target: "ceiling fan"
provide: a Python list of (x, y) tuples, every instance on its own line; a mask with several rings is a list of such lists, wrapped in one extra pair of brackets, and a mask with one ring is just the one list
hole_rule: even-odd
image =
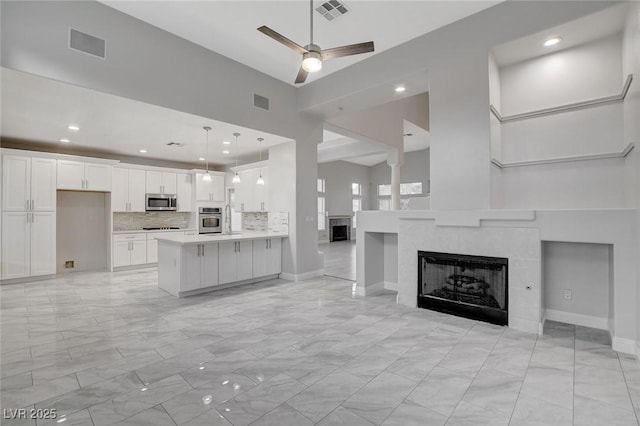
[(303, 47), (266, 26), (260, 26), (257, 30), (290, 48), (298, 53), (302, 54), (302, 64), (295, 81), (296, 84), (303, 83), (310, 72), (316, 72), (321, 70), (323, 60), (365, 53), (374, 51), (374, 44), (372, 41), (344, 46), (327, 49), (322, 49), (317, 45), (313, 43), (313, 0), (310, 0), (310, 43)]

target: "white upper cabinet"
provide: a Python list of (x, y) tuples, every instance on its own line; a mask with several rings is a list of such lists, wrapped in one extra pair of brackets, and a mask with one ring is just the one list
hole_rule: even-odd
[(192, 200), (192, 188), (193, 186), (192, 181), (193, 175), (188, 173), (176, 173), (177, 180), (176, 193), (177, 197), (178, 211), (181, 212), (189, 212), (193, 211)]
[(30, 209), (30, 192), (31, 170), (31, 158), (5, 155), (3, 158), (3, 175), (2, 208), (6, 211), (25, 211)]
[(57, 188), (71, 190), (87, 190), (107, 192), (111, 192), (111, 186), (112, 166), (104, 164), (87, 163), (79, 161), (65, 160), (57, 160)]
[(45, 158), (3, 155), (3, 211), (52, 211), (56, 209), (56, 160)]
[[(234, 185), (236, 210), (249, 212), (264, 211), (268, 211), (268, 186), (269, 182), (267, 165), (262, 167), (244, 170), (238, 172), (241, 182)], [(261, 173), (265, 184), (263, 185), (256, 185)]]
[(146, 171), (146, 193), (163, 194), (177, 194), (177, 188), (176, 173), (171, 172), (151, 171)]
[(145, 182), (146, 175), (144, 170), (123, 168), (115, 167), (113, 173), (112, 208), (114, 212), (145, 212)]
[(211, 174), (211, 182), (203, 181), (204, 174), (198, 173), (196, 176), (196, 201), (214, 201), (225, 202), (225, 189), (224, 176)]

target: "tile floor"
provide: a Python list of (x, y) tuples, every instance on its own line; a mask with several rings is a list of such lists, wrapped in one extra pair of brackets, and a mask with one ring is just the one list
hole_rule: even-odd
[(340, 241), (320, 244), (317, 249), (324, 253), (324, 259), (325, 275), (338, 278), (354, 281), (356, 280), (356, 240)]
[[(636, 359), (610, 351), (606, 335), (599, 331), (549, 322), (545, 335), (541, 337), (438, 313), (395, 305), (393, 293), (368, 298), (352, 297), (351, 282), (327, 277), (295, 283), (278, 280), (178, 300), (157, 289), (155, 268), (132, 272), (108, 273), (77, 273), (53, 280), (1, 287), (1, 403), (3, 408), (56, 409), (59, 416), (66, 416), (65, 425), (99, 425), (116, 423), (130, 425), (350, 425), (637, 425), (637, 414), (640, 410), (640, 364)], [(3, 420), (1, 424), (32, 424), (36, 422)]]

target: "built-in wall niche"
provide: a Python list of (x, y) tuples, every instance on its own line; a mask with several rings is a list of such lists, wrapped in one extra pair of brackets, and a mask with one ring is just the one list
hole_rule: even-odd
[(613, 294), (613, 246), (608, 244), (600, 244), (565, 242), (551, 242), (547, 241), (542, 243), (542, 266), (543, 270), (542, 295), (543, 318), (556, 321), (611, 331), (610, 323), (614, 317)]
[[(536, 44), (531, 36), (495, 47), (489, 59), (490, 121), (492, 167), (491, 172), (492, 208), (522, 209), (619, 208), (631, 207), (625, 194), (629, 184), (626, 170), (631, 167), (629, 159), (636, 140), (625, 140), (625, 126), (630, 125), (623, 120), (627, 94), (638, 83), (629, 72), (624, 70), (624, 41), (620, 33), (607, 36), (566, 47), (561, 44), (552, 49), (537, 50), (535, 56), (521, 55), (517, 61), (509, 58), (508, 51), (522, 53)], [(568, 29), (558, 28), (551, 31), (559, 34)], [(620, 17), (620, 32), (624, 25)]]

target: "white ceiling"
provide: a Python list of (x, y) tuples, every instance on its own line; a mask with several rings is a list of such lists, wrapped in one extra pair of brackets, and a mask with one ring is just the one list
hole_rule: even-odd
[[(259, 148), (258, 137), (264, 137), (262, 149), (288, 141), (286, 138), (120, 97), (95, 91), (8, 69), (1, 68), (2, 137), (61, 145), (60, 138), (68, 138), (72, 142), (62, 145), (87, 150), (93, 150), (128, 156), (134, 156), (173, 161), (205, 164), (198, 158), (206, 156), (206, 133), (202, 127), (210, 125), (209, 140), (209, 162), (213, 164), (226, 165), (234, 163), (236, 154), (234, 132), (239, 132), (238, 156), (258, 156)], [(79, 125), (80, 130), (76, 132), (66, 129), (69, 124)], [(168, 142), (184, 143), (183, 147), (167, 147)], [(147, 154), (140, 154), (139, 149), (148, 149)], [(224, 145), (223, 140), (231, 141), (231, 145)], [(222, 153), (224, 149), (230, 152), (226, 155)]]
[[(493, 53), (498, 66), (502, 67), (533, 58), (593, 41), (621, 32), (624, 26), (628, 9), (628, 4), (622, 3), (601, 11), (538, 33), (505, 43), (494, 48)], [(552, 47), (546, 47), (542, 44), (548, 39), (557, 36), (563, 37), (561, 43)]]
[[(381, 144), (342, 135), (332, 131), (324, 129), (323, 143), (318, 145), (318, 163), (324, 163), (334, 161), (345, 161), (366, 166), (372, 166), (387, 160), (388, 153), (388, 149)], [(427, 149), (430, 145), (429, 132), (405, 120), (404, 123), (404, 133), (412, 136), (404, 136), (404, 153)]]
[[(270, 0), (252, 1), (241, 0), (231, 1), (143, 1), (99, 0), (104, 4), (288, 83), (293, 84), (301, 62), (300, 55), (256, 30), (259, 26), (266, 25), (290, 39), (303, 46), (309, 43), (309, 2), (305, 0), (274, 1)], [(350, 12), (332, 21), (328, 21), (314, 10), (314, 43), (324, 48), (335, 47), (372, 40), (375, 44), (375, 53), (362, 54), (351, 57), (333, 59), (324, 63), (322, 71), (309, 76), (307, 83), (339, 70), (366, 58), (499, 3), (500, 1), (475, 0), (471, 1), (435, 1), (429, 0), (387, 1), (343, 0)], [(317, 7), (325, 2), (316, 0), (313, 5)]]

